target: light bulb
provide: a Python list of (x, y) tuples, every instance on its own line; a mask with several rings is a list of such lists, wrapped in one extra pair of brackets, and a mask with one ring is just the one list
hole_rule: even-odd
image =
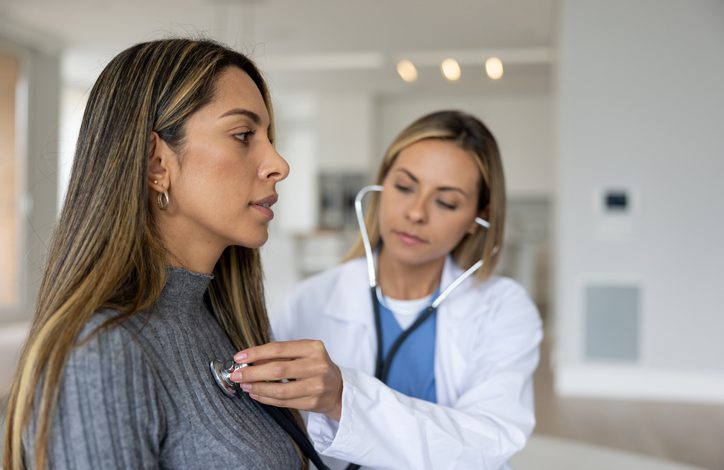
[(406, 82), (412, 82), (416, 81), (418, 77), (418, 73), (416, 68), (414, 64), (410, 61), (406, 59), (398, 61), (396, 68), (397, 72), (402, 79)]
[(489, 78), (493, 80), (497, 80), (502, 78), (504, 71), (502, 62), (499, 58), (495, 57), (489, 57), (485, 62), (485, 67), (486, 73)]
[(451, 58), (448, 58), (443, 61), (441, 65), (441, 71), (443, 75), (446, 79), (450, 81), (454, 81), (458, 80), (461, 76), (461, 70), (460, 66), (456, 60)]

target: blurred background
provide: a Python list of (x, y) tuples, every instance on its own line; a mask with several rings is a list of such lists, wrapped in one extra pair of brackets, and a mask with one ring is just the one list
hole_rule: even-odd
[[(559, 468), (724, 469), (724, 291), (722, 287), (724, 258), (724, 3), (720, 0), (452, 0), (444, 3), (425, 0), (125, 0), (0, 0), (0, 401), (4, 400), (33, 309), (48, 240), (61, 207), (85, 100), (98, 73), (114, 55), (136, 42), (179, 35), (211, 37), (254, 57), (268, 77), (275, 106), (279, 148), (293, 170), (282, 186), (269, 242), (263, 249), (271, 313), (294, 282), (337, 263), (357, 234), (350, 203), (360, 187), (371, 182), (385, 148), (402, 128), (426, 112), (455, 108), (476, 114), (491, 128), (501, 146), (507, 179), (509, 213), (501, 273), (521, 281), (541, 310), (546, 332), (536, 383), (538, 425), (531, 443), (514, 461), (518, 468)], [(495, 57), (503, 64), (499, 79), (486, 62)]]

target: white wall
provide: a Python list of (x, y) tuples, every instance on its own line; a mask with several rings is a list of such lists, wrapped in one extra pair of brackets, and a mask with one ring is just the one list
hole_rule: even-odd
[(319, 95), (319, 109), (317, 131), (317, 136), (319, 144), (319, 167), (321, 171), (366, 171), (374, 168), (378, 160), (375, 157), (373, 147), (373, 123), (374, 102), (372, 95), (357, 93), (338, 93)]
[[(723, 178), (724, 168), (724, 2), (716, 0), (676, 1), (640, 0), (636, 2), (581, 0), (562, 2), (558, 76), (558, 208), (556, 256), (557, 388), (564, 393), (668, 399), (724, 401), (724, 290), (722, 286), (724, 259)], [(591, 282), (633, 283), (641, 288), (639, 359), (632, 363), (589, 363), (584, 358), (583, 286)], [(596, 209), (597, 191), (607, 187), (624, 187), (634, 195), (634, 211), (630, 217), (605, 217)]]
[(278, 149), (290, 165), (291, 170), (288, 178), (279, 185), (280, 200), (277, 207), (278, 218), (273, 229), (278, 232), (295, 233), (309, 232), (316, 229), (318, 216), (319, 185), (318, 176), (320, 172), (349, 172), (368, 171), (376, 163), (373, 150), (373, 99), (370, 95), (350, 93), (305, 93), (287, 94), (281, 93), (274, 96), (278, 135)]

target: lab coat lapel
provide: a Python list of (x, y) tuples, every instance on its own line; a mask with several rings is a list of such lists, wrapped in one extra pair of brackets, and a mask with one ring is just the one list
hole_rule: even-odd
[[(327, 345), (331, 352), (335, 354), (335, 359), (340, 365), (358, 368), (370, 374), (374, 374), (374, 360), (376, 352), (376, 340), (370, 291), (365, 260), (361, 258), (349, 262), (341, 266), (339, 275), (326, 292), (320, 292), (319, 295), (329, 295), (328, 300), (324, 305), (323, 313), (329, 326), (335, 329), (336, 334)], [(350, 347), (350, 342), (354, 342), (357, 347)]]
[[(470, 353), (470, 343), (475, 334), (479, 329), (479, 323), (484, 321), (485, 314), (489, 309), (488, 304), (480, 304), (480, 296), (476, 295), (475, 280), (469, 277), (451, 293), (449, 297), (440, 304), (437, 315), (437, 329), (435, 363), (436, 391), (439, 404), (450, 406), (457, 400), (459, 387), (464, 380), (466, 359)], [(463, 272), (449, 255), (446, 260), (441, 281), (441, 292)]]

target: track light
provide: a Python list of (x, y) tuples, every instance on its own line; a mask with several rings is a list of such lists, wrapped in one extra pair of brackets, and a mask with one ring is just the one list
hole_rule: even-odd
[(418, 73), (416, 68), (414, 64), (410, 61), (406, 59), (398, 61), (396, 68), (397, 72), (402, 79), (406, 82), (412, 82), (416, 81), (418, 77)]
[(489, 78), (493, 80), (497, 80), (502, 78), (504, 71), (502, 62), (499, 58), (495, 57), (489, 57), (485, 62), (485, 67), (486, 73)]
[(443, 61), (441, 65), (441, 71), (443, 75), (446, 79), (450, 81), (454, 81), (458, 80), (461, 76), (461, 70), (460, 66), (456, 60), (451, 58), (448, 58)]

